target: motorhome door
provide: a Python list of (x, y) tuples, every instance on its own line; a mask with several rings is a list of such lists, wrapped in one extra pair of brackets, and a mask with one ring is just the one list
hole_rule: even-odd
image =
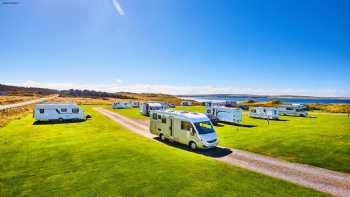
[(169, 127), (170, 135), (173, 139), (174, 135), (174, 126), (173, 117), (169, 117), (169, 121), (170, 123)]

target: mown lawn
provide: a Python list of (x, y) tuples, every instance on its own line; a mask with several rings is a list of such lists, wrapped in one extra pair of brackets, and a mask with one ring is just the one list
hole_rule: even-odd
[(131, 118), (142, 119), (148, 119), (148, 117), (141, 114), (140, 115), (139, 108), (120, 109), (113, 109), (109, 106), (105, 106), (104, 108), (111, 110), (120, 114)]
[(85, 107), (86, 111), (94, 117), (90, 120), (82, 123), (33, 125), (33, 118), (29, 115), (19, 120), (15, 120), (5, 127), (0, 129), (0, 196), (137, 196), (325, 196), (327, 195), (303, 187), (231, 166), (207, 157), (159, 143), (139, 136), (123, 128), (114, 122), (91, 110), (91, 107)]
[[(306, 118), (281, 116), (280, 121), (270, 121), (268, 125), (267, 120), (249, 118), (247, 112), (245, 112), (241, 126), (225, 124), (220, 124), (216, 127), (216, 131), (219, 137), (219, 145), (224, 146), (231, 147), (263, 154), (295, 162), (303, 163), (339, 171), (350, 173), (350, 120), (346, 114), (324, 113), (316, 111), (317, 112), (311, 112), (311, 116)], [(204, 107), (200, 106), (178, 106), (176, 110), (185, 110), (199, 112), (204, 112)]]

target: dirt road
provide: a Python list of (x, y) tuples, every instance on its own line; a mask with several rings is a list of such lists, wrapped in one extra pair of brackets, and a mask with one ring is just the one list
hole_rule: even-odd
[(4, 110), (14, 108), (21, 107), (32, 104), (43, 102), (48, 100), (54, 98), (58, 97), (58, 95), (52, 95), (52, 96), (36, 99), (26, 101), (22, 102), (15, 103), (6, 105), (0, 105), (0, 110)]
[[(303, 164), (293, 163), (286, 161), (262, 155), (240, 150), (222, 147), (218, 147), (214, 149), (193, 151), (192, 152), (208, 156), (221, 161), (263, 174), (291, 182), (298, 184), (337, 196), (342, 197), (350, 197), (350, 175), (348, 174), (329, 170)], [(150, 133), (147, 123), (142, 123), (133, 119), (126, 117), (102, 108), (93, 108), (97, 111), (122, 125), (132, 131), (140, 135), (161, 143), (167, 143), (167, 144), (184, 150), (191, 151), (185, 146), (173, 143), (159, 141), (158, 137)]]

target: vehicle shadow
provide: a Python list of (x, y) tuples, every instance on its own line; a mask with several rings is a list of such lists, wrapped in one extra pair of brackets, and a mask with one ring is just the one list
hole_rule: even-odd
[(273, 120), (271, 121), (288, 121), (290, 120), (282, 119), (275, 119)]
[(187, 146), (186, 145), (175, 142), (172, 142), (168, 140), (162, 141), (159, 137), (155, 137), (154, 139), (164, 144), (180, 149), (195, 153), (203, 155), (214, 158), (220, 158), (228, 155), (232, 153), (232, 151), (231, 150), (227, 148), (217, 147), (209, 149), (202, 149), (192, 150)]
[(256, 125), (242, 124), (236, 123), (222, 122), (223, 123), (218, 123), (214, 126), (221, 127), (222, 127), (226, 124), (234, 126), (243, 127), (251, 128), (256, 127)]
[(88, 119), (86, 120), (72, 120), (56, 121), (36, 121), (32, 124), (35, 125), (41, 125), (56, 124), (71, 124), (83, 122), (87, 121)]

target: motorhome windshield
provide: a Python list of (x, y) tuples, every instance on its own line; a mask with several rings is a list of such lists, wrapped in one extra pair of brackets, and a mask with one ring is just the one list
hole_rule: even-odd
[(214, 131), (214, 130), (210, 122), (208, 121), (204, 121), (206, 122), (200, 122), (194, 123), (195, 126), (199, 134), (204, 134), (213, 133)]

